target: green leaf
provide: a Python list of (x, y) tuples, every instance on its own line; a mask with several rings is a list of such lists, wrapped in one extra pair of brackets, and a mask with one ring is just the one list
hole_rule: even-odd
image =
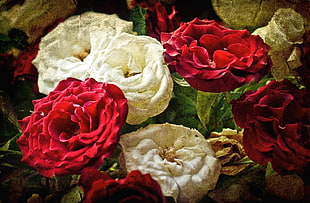
[(267, 75), (268, 76), (263, 77), (258, 83), (254, 82), (253, 81), (240, 87), (235, 89), (235, 90), (231, 91), (235, 94), (236, 94), (240, 95), (238, 97), (242, 94), (247, 91), (256, 90), (263, 86), (265, 86), (268, 81), (274, 80), (274, 79)]
[(0, 33), (0, 42), (9, 42), (11, 39), (6, 35)]
[(10, 30), (9, 29), (8, 35), (0, 34), (0, 53), (5, 53), (11, 49), (12, 48), (23, 49), (28, 45), (27, 38), (28, 40), (28, 36), (22, 31), (18, 29), (14, 28)]
[(13, 168), (17, 169), (20, 168), (31, 168), (21, 162), (20, 161), (22, 157), (22, 153), (19, 151), (7, 149), (4, 148), (6, 147), (2, 145), (2, 146), (0, 147), (5, 149), (0, 149), (0, 172), (11, 170)]
[(172, 73), (171, 74), (172, 78), (174, 82), (181, 86), (188, 87), (190, 86), (186, 80), (176, 72)]
[(11, 139), (4, 143), (5, 144), (0, 145), (0, 150), (6, 151), (9, 150), (11, 143), (11, 142), (16, 140), (17, 136), (17, 135), (11, 138)]
[(200, 91), (197, 91), (197, 103), (196, 101), (197, 114), (204, 127), (208, 127), (206, 126), (208, 125), (210, 120), (211, 112), (212, 107), (217, 99), (220, 95), (219, 93), (212, 93)]
[(11, 44), (11, 40), (8, 36), (1, 34), (0, 35), (0, 53), (5, 53), (12, 47)]
[[(0, 166), (10, 168), (14, 168), (15, 166), (11, 164), (3, 162), (2, 163), (1, 161)], [(0, 155), (0, 158), (4, 157), (2, 156), (4, 155)]]
[(27, 45), (28, 44), (27, 42), (28, 36), (25, 34), (26, 33), (18, 29), (14, 28), (9, 31), (8, 36), (10, 37), (11, 41), (12, 45), (13, 43), (13, 47), (20, 49), (24, 49)]
[[(227, 128), (236, 129), (236, 126), (233, 117), (231, 109), (231, 104), (228, 103), (224, 93), (215, 93), (203, 92), (199, 91), (197, 95), (197, 104), (196, 102), (197, 109), (197, 113), (200, 120), (206, 128), (208, 134), (214, 131), (220, 132), (223, 128)], [(231, 96), (232, 98), (231, 99), (235, 98), (237, 94), (233, 93)]]
[(84, 194), (82, 190), (79, 186), (76, 186), (72, 188), (61, 198), (61, 203), (69, 203), (67, 202), (74, 203), (78, 203), (82, 201), (83, 197)]
[(16, 149), (17, 150), (19, 149), (15, 141), (21, 132), (13, 106), (9, 100), (4, 95), (0, 95), (0, 150)]
[(166, 122), (185, 126), (190, 128), (194, 128), (201, 132), (202, 134), (206, 134), (206, 130), (200, 121), (197, 114), (196, 108), (196, 104), (197, 90), (189, 86), (181, 86), (177, 84), (174, 85), (173, 96), (168, 107), (164, 112), (156, 117), (155, 118), (157, 119), (157, 123), (162, 123)]
[(0, 115), (1, 113), (4, 118), (2, 119), (5, 119), (11, 124), (15, 127), (14, 134), (16, 134), (16, 130), (18, 132), (21, 132), (19, 126), (19, 125), (16, 114), (15, 113), (14, 108), (10, 101), (7, 99), (5, 95), (0, 95)]
[(30, 115), (33, 111), (33, 107), (32, 100), (35, 100), (43, 97), (46, 95), (35, 94), (33, 91), (33, 83), (30, 81), (26, 79), (21, 79), (23, 80), (16, 80), (15, 84), (14, 93), (13, 99), (16, 113), (18, 119), (22, 119), (25, 117)]
[(138, 6), (134, 6), (130, 11), (130, 16), (131, 20), (133, 23), (133, 30), (135, 33), (136, 31), (138, 35), (146, 35), (146, 22), (145, 18), (146, 18), (147, 9)]
[(159, 123), (166, 123), (166, 122), (174, 124), (181, 125), (191, 128), (194, 128), (201, 132), (204, 136), (206, 132), (205, 128), (201, 123), (196, 111), (196, 102), (197, 90), (196, 90), (189, 86), (181, 86), (175, 83), (173, 91), (173, 96), (166, 110), (162, 113), (154, 117), (150, 118), (146, 121), (139, 125), (132, 125), (126, 124), (122, 127), (121, 134), (128, 133), (150, 124)]

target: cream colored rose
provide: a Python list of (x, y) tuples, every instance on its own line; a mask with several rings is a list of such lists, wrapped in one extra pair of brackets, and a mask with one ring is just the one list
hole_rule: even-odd
[(166, 109), (172, 96), (173, 86), (173, 82), (168, 67), (164, 64), (163, 53), (164, 50), (161, 44), (156, 39), (146, 36), (137, 36), (125, 33), (122, 33), (113, 39), (105, 49), (100, 51), (97, 63), (93, 67), (90, 72), (90, 77), (94, 78), (98, 81), (113, 83), (122, 89), (127, 99), (128, 99), (129, 111), (127, 119), (127, 123), (132, 124), (139, 124), (151, 117), (158, 115)]
[(115, 84), (122, 89), (128, 101), (129, 109), (127, 123), (134, 125), (139, 124), (151, 117), (155, 116), (163, 112), (167, 107), (172, 96), (173, 84), (168, 67), (164, 64), (163, 53), (164, 50), (160, 42), (148, 36), (138, 36), (130, 34), (132, 27), (132, 23), (122, 20), (115, 15), (110, 15), (92, 12), (87, 12), (79, 16), (74, 16), (60, 24), (43, 38), (40, 44), (40, 50), (33, 62), (39, 73), (38, 84), (40, 93), (47, 94), (57, 86), (58, 82), (69, 77), (77, 78), (82, 80), (91, 77), (100, 82), (107, 82)]
[(215, 157), (215, 154), (209, 143), (206, 140), (197, 130), (188, 128), (180, 125), (166, 123), (164, 124), (152, 124), (144, 128), (142, 128), (134, 132), (122, 135), (120, 141), (124, 158), (124, 166), (128, 172), (134, 170), (139, 170), (143, 173), (149, 173), (160, 185), (165, 196), (171, 196), (176, 200), (183, 202), (196, 202), (202, 198), (210, 190), (215, 188), (220, 172), (221, 166), (219, 162)]
[(272, 62), (271, 74), (276, 80), (280, 81), (291, 76), (295, 76), (297, 74), (294, 70), (302, 65), (300, 60), (301, 56), (301, 52), (297, 45), (303, 43), (303, 36), (305, 32), (304, 21), (303, 16), (292, 8), (279, 8), (274, 14), (271, 19), (268, 25), (256, 29), (252, 34), (255, 35), (259, 35), (264, 41), (266, 43), (272, 47), (272, 48), (269, 52)]
[(109, 43), (114, 36), (122, 32), (132, 33), (132, 22), (126, 21), (121, 19), (115, 14), (111, 15), (89, 11), (79, 15), (71, 16), (42, 38), (39, 47), (39, 51), (36, 57), (32, 62), (38, 71), (38, 83), (39, 91), (44, 94), (47, 94), (57, 86), (58, 82), (67, 78), (68, 77), (72, 77), (84, 80), (85, 78), (89, 77), (89, 71), (98, 57), (99, 57), (98, 52), (108, 46)]

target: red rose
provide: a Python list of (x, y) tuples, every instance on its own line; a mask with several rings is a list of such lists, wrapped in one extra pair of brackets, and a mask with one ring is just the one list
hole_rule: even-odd
[(39, 48), (38, 49), (39, 41), (36, 42), (28, 46), (18, 57), (13, 63), (14, 71), (14, 82), (18, 77), (22, 76), (23, 77), (27, 77), (33, 81), (36, 81), (37, 79), (38, 74), (37, 70), (32, 63), (32, 61), (36, 56), (38, 52)]
[(272, 81), (265, 86), (255, 91), (249, 91), (245, 93), (238, 99), (232, 101), (232, 111), (236, 122), (240, 127), (244, 128), (244, 135), (243, 140), (244, 148), (249, 158), (262, 165), (271, 162), (274, 170), (281, 174), (292, 172), (299, 174), (302, 176), (310, 172), (310, 122), (310, 93), (309, 89), (299, 89), (286, 80), (281, 82)]
[(187, 23), (182, 23), (178, 29), (171, 33), (161, 33), (161, 40), (163, 45), (166, 50), (164, 54), (165, 60), (168, 64), (171, 71), (176, 71), (194, 88), (202, 91), (213, 92), (220, 92), (229, 91), (241, 86), (252, 81), (258, 81), (269, 72), (271, 65), (271, 61), (268, 55), (270, 48), (259, 36), (252, 35), (246, 30), (234, 30), (228, 29), (211, 20), (201, 20), (197, 18)]
[(98, 168), (103, 164), (104, 159), (110, 156), (113, 152), (119, 140), (119, 131), (126, 119), (128, 106), (127, 101), (122, 91), (116, 86), (112, 84), (97, 82), (93, 79), (87, 79), (83, 82), (77, 79), (69, 78), (60, 82), (56, 88), (47, 96), (41, 99), (33, 101), (34, 107), (34, 112), (29, 116), (20, 121), (21, 128), (23, 133), (17, 141), (23, 156), (22, 161), (27, 164), (37, 169), (40, 174), (47, 177), (55, 175), (60, 175), (79, 174), (82, 168), (88, 166)]
[(144, 2), (140, 3), (140, 7), (147, 8), (146, 23), (146, 29), (147, 35), (157, 39), (158, 40), (160, 40), (160, 33), (163, 32), (169, 32), (173, 31), (178, 28), (180, 24), (180, 20), (179, 16), (178, 16), (174, 6), (171, 7), (171, 12), (169, 15), (166, 8), (161, 2), (152, 2), (146, 1), (148, 2)]
[(142, 203), (160, 203), (165, 202), (165, 198), (162, 193), (160, 186), (149, 174), (142, 175), (140, 171), (135, 170), (130, 172), (124, 179), (116, 180), (112, 178), (106, 174), (97, 170), (89, 168), (82, 171), (79, 181), (79, 185), (83, 188), (85, 196), (83, 203), (103, 202), (108, 203), (123, 203), (127, 202)]

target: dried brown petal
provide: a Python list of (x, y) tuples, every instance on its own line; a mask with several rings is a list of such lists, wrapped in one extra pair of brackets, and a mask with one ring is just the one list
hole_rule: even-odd
[(242, 132), (238, 132), (235, 130), (227, 129), (223, 129), (222, 132), (212, 132), (210, 136), (211, 137), (207, 139), (211, 145), (216, 154), (216, 157), (220, 160), (221, 166), (222, 164), (221, 174), (230, 175), (235, 175), (245, 169), (249, 164), (245, 164), (235, 163), (246, 157), (246, 154), (243, 148), (242, 141)]
[(76, 10), (75, 1), (71, 1), (53, 0), (54, 1), (44, 0), (37, 1), (31, 0), (25, 0), (22, 5), (17, 4), (8, 10), (0, 13), (0, 27), (2, 28), (0, 32), (4, 34), (3, 32), (7, 31), (12, 28), (16, 28), (21, 30), (25, 32), (29, 37), (28, 42), (31, 43), (33, 42), (44, 34), (45, 30), (49, 25), (53, 24), (56, 20), (61, 19), (73, 14)]

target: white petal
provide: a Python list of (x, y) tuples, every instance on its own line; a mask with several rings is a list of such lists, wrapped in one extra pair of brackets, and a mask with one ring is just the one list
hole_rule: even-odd
[[(42, 94), (47, 94), (55, 88), (60, 80), (66, 79), (68, 77), (74, 77), (80, 79), (84, 79), (89, 76), (88, 71), (99, 56), (97, 51), (105, 49), (113, 37), (122, 32), (132, 32), (132, 22), (126, 21), (119, 18), (116, 14), (111, 15), (89, 11), (80, 15), (72, 16), (67, 19), (42, 38), (39, 47), (39, 51), (36, 57), (32, 62), (39, 72), (39, 78), (38, 82), (39, 90)], [(83, 54), (84, 51), (85, 53), (83, 60), (79, 59), (79, 54)]]
[[(176, 200), (180, 194), (180, 201), (189, 202), (196, 202), (202, 198), (210, 190), (215, 188), (220, 172), (221, 165), (215, 156), (213, 149), (204, 137), (196, 130), (187, 128), (183, 126), (164, 123), (166, 124), (153, 124), (133, 132), (121, 136), (120, 142), (124, 156), (126, 169), (129, 172), (133, 170), (139, 170), (143, 173), (149, 173), (160, 185), (165, 196), (171, 196)], [(174, 153), (174, 160), (168, 160), (167, 151), (172, 150)], [(162, 153), (166, 150), (166, 154)]]
[(115, 15), (109, 15), (101, 13), (87, 12), (77, 16), (73, 16), (61, 23), (41, 40), (38, 54), (32, 62), (38, 70), (39, 74), (38, 84), (40, 93), (47, 94), (57, 86), (58, 82), (69, 77), (73, 77), (83, 80), (89, 77), (93, 78), (100, 82), (107, 82), (112, 83), (121, 88), (128, 100), (129, 110), (127, 119), (127, 123), (132, 124), (139, 124), (151, 117), (155, 116), (163, 112), (167, 107), (172, 96), (173, 82), (168, 67), (164, 65), (163, 52), (164, 50), (160, 42), (153, 38), (146, 36), (136, 36), (132, 34), (132, 22), (125, 21), (119, 18)]

